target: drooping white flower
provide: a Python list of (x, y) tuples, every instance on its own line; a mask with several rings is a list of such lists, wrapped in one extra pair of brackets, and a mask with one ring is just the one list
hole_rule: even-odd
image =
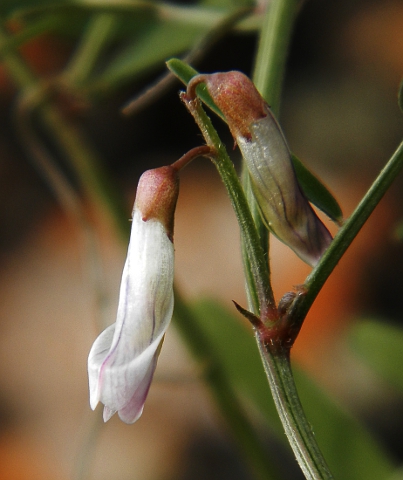
[(291, 160), (291, 154), (282, 131), (270, 109), (249, 78), (237, 71), (203, 74), (195, 76), (188, 85), (188, 92), (194, 97), (196, 85), (203, 82), (214, 101), (224, 115), (233, 136), (240, 149), (250, 175), (252, 188), (264, 221), (269, 230), (283, 242), (295, 251), (298, 257), (314, 267), (332, 240), (330, 233), (318, 217), (303, 193), (298, 183)]
[(131, 234), (127, 257), (122, 276), (116, 322), (101, 333), (92, 346), (88, 360), (88, 368), (91, 408), (94, 409), (100, 401), (104, 404), (104, 421), (108, 420), (116, 411), (125, 423), (134, 423), (141, 415), (156, 366), (165, 333), (172, 317), (174, 300), (173, 295), (174, 256), (173, 237), (173, 218), (178, 192), (178, 184), (177, 171), (171, 167), (163, 167), (145, 172), (140, 179), (133, 211)]

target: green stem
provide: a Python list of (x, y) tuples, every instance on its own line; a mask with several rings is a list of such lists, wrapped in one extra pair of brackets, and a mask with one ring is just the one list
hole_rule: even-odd
[[(29, 114), (33, 108), (37, 107), (40, 120), (51, 137), (56, 140), (63, 153), (76, 172), (81, 183), (92, 203), (105, 214), (126, 239), (129, 226), (127, 213), (118, 196), (111, 187), (105, 173), (101, 167), (102, 163), (76, 127), (64, 117), (48, 98), (46, 87), (41, 85), (39, 81), (18, 54), (10, 52), (4, 56), (3, 62), (8, 72), (22, 92), (23, 96), (36, 91), (37, 95), (32, 95), (35, 100), (34, 104), (25, 106), (30, 110), (24, 113)], [(0, 44), (8, 42), (8, 34), (0, 28)]]
[[(256, 336), (261, 357), (278, 413), (286, 434), (300, 467), (307, 479), (330, 479), (332, 476), (320, 451), (313, 433), (300, 402), (291, 369), (288, 348), (271, 351), (270, 345), (266, 345), (258, 333)], [(256, 86), (276, 114), (279, 110), (285, 66), (294, 23), (300, 0), (274, 0), (269, 3), (262, 30), (256, 60), (256, 64), (253, 79)], [(261, 235), (262, 247), (268, 253), (268, 236), (260, 216), (257, 213), (254, 217), (257, 228)], [(251, 210), (257, 211), (256, 202), (251, 191), (250, 182), (244, 182), (245, 192), (248, 197)], [(250, 262), (244, 261), (246, 271), (251, 268)], [(247, 178), (246, 171), (243, 178)]]
[(276, 354), (270, 353), (270, 345), (265, 345), (261, 338), (257, 334), (257, 341), (262, 361), (271, 389), (273, 397), (278, 413), (286, 434), (300, 467), (304, 474), (307, 480), (329, 480), (333, 478), (320, 451), (311, 427), (305, 416), (296, 388), (294, 379), (292, 374), (288, 349)]
[[(268, 276), (270, 280), (271, 272), (269, 258), (269, 234), (267, 229), (262, 220), (258, 205), (253, 193), (249, 173), (244, 161), (242, 167), (242, 185), (259, 238), (261, 248), (266, 259), (266, 263), (268, 271)], [(254, 276), (251, 263), (250, 263), (248, 255), (248, 247), (241, 237), (241, 247), (244, 273), (245, 275), (245, 285), (248, 301), (249, 309), (256, 314), (259, 314), (259, 304), (254, 287), (254, 283), (252, 281)]]
[(244, 408), (238, 400), (238, 396), (231, 385), (216, 353), (208, 340), (198, 326), (197, 320), (193, 318), (193, 312), (185, 303), (177, 291), (175, 291), (175, 307), (173, 320), (179, 331), (193, 355), (203, 367), (203, 376), (213, 395), (228, 425), (235, 437), (255, 473), (260, 480), (279, 479), (279, 474), (274, 468), (267, 451), (260, 437), (252, 426)]
[(90, 76), (93, 71), (95, 65), (116, 27), (118, 18), (116, 14), (103, 13), (93, 15), (78, 47), (63, 74), (63, 78), (68, 84), (83, 85)]
[(327, 279), (366, 221), (403, 167), (403, 141), (380, 173), (354, 211), (337, 233), (329, 247), (317, 265), (312, 271), (305, 282), (306, 294), (297, 296), (290, 308), (288, 314), (291, 321), (296, 329), (300, 329), (307, 314), (316, 297)]
[(254, 305), (255, 311), (260, 312), (261, 317), (265, 319), (274, 318), (276, 309), (275, 306), (273, 293), (271, 287), (266, 259), (262, 250), (259, 237), (243, 190), (232, 162), (227, 153), (224, 145), (221, 141), (210, 120), (204, 111), (198, 99), (191, 100), (186, 96), (182, 96), (183, 100), (199, 127), (207, 143), (215, 153), (213, 160), (217, 169), (226, 188), (238, 220), (242, 237), (251, 267), (250, 271), (253, 277), (253, 291), (258, 294), (250, 298), (259, 298), (259, 305)]
[(278, 115), (284, 74), (287, 57), (294, 24), (300, 0), (272, 0), (268, 5), (262, 29), (256, 58), (256, 62), (253, 76), (253, 80), (257, 88), (270, 106), (275, 115)]

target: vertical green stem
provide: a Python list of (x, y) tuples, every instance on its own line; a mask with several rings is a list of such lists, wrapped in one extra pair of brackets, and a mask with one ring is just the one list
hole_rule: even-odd
[(278, 115), (281, 98), (281, 94), (284, 74), (287, 57), (294, 24), (300, 0), (272, 0), (268, 5), (260, 37), (253, 77), (253, 81), (260, 92), (270, 106), (273, 112)]
[[(321, 453), (311, 428), (307, 420), (299, 399), (292, 373), (289, 357), (289, 349), (272, 349), (270, 344), (266, 344), (257, 332), (256, 336), (262, 361), (272, 393), (275, 404), (289, 442), (293, 450), (300, 467), (307, 479), (331, 479), (332, 476)], [(279, 110), (284, 73), (289, 46), (298, 7), (300, 0), (273, 0), (268, 6), (260, 38), (253, 79), (256, 86), (277, 115)], [(255, 223), (260, 234), (263, 247), (268, 253), (268, 238), (264, 231), (264, 226), (259, 216), (255, 214)], [(251, 210), (256, 212), (256, 201), (251, 193), (250, 182), (244, 182), (245, 191), (248, 197)], [(245, 271), (251, 268), (249, 262), (245, 260)]]
[[(54, 105), (48, 100), (46, 90), (17, 53), (11, 52), (4, 55), (3, 62), (8, 72), (23, 93), (43, 90), (42, 103), (37, 107), (40, 120), (51, 137), (56, 140), (63, 153), (76, 172), (88, 196), (96, 207), (102, 209), (111, 222), (116, 225), (118, 231), (126, 238), (129, 226), (127, 213), (117, 194), (112, 188), (102, 168), (102, 163), (76, 127), (64, 117)], [(0, 27), (0, 44), (8, 40), (8, 34)]]
[[(265, 330), (257, 332), (256, 336), (262, 360), (276, 406), (286, 434), (300, 466), (308, 480), (329, 480), (333, 478), (319, 449), (314, 435), (302, 409), (298, 396), (289, 361), (289, 348), (278, 348), (277, 344), (265, 343), (264, 337), (266, 332), (270, 333), (271, 326), (267, 325)], [(245, 198), (238, 180), (224, 147), (198, 101), (185, 99), (186, 104), (199, 126), (208, 144), (215, 152), (215, 164), (230, 196), (239, 223), (254, 284), (258, 294), (258, 298), (261, 315), (265, 318), (264, 304), (268, 291), (272, 294), (268, 281), (265, 259), (261, 252), (259, 238)], [(274, 305), (270, 304), (274, 311)]]
[(275, 404), (281, 421), (288, 439), (301, 469), (307, 480), (332, 480), (333, 476), (328, 468), (316, 442), (314, 434), (301, 405), (293, 376), (291, 370), (288, 350), (275, 354), (270, 353), (270, 347), (263, 342), (257, 334), (257, 341), (264, 368), (271, 387)]

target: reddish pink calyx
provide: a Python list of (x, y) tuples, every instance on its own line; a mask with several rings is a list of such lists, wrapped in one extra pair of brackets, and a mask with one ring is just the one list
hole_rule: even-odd
[(251, 138), (250, 125), (267, 116), (266, 103), (250, 79), (242, 73), (237, 71), (230, 71), (211, 74), (201, 74), (192, 78), (188, 85), (188, 95), (195, 98), (195, 89), (198, 84), (205, 83), (208, 91), (216, 105), (222, 112), (226, 119), (231, 132), (235, 139), (239, 136), (249, 139)]
[(155, 169), (149, 170), (143, 173), (139, 181), (134, 208), (139, 209), (142, 215), (144, 221), (155, 219), (161, 222), (164, 226), (169, 238), (173, 239), (174, 215), (175, 209), (179, 192), (179, 184), (178, 173), (176, 169), (170, 166), (166, 166)]

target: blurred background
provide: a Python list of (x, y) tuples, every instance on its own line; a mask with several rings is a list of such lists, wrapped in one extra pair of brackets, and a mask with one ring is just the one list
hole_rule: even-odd
[[(156, 480), (253, 479), (251, 473), (202, 380), (202, 367), (193, 360), (173, 325), (169, 330), (143, 416), (134, 426), (127, 426), (114, 417), (104, 426), (100, 406), (94, 414), (89, 408), (86, 366), (87, 353), (101, 328), (115, 320), (118, 290), (126, 246), (111, 222), (88, 201), (84, 209), (97, 234), (95, 238), (61, 208), (54, 192), (29, 155), (30, 139), (21, 127), (21, 90), (10, 73), (9, 64), (0, 65), (0, 476), (3, 480), (63, 480), (67, 479)], [(347, 218), (401, 140), (403, 117), (396, 100), (403, 71), (403, 2), (384, 0), (306, 0), (296, 22), (283, 91), (280, 121), (293, 152), (313, 170), (336, 196)], [(354, 329), (361, 319), (378, 319), (386, 325), (402, 326), (402, 289), (403, 253), (398, 226), (403, 217), (402, 198), (403, 177), (398, 178), (332, 275), (312, 309), (293, 350), (293, 360), (366, 427), (394, 467), (402, 463), (403, 413), (402, 391), (359, 356), (361, 336)], [(184, 53), (192, 39), (181, 45), (185, 32), (178, 28), (178, 45), (134, 73), (114, 77), (106, 65), (124, 65), (123, 56), (113, 63), (123, 43), (130, 60), (130, 46), (145, 43), (153, 51), (151, 22), (145, 17), (125, 18), (96, 67), (93, 81), (71, 92), (59, 85), (54, 100), (57, 107), (92, 145), (129, 218), (138, 179), (144, 170), (172, 162), (203, 139), (178, 97), (179, 81), (137, 114), (125, 116), (120, 112), (127, 102), (165, 72), (164, 59)], [(207, 296), (218, 300), (236, 316), (231, 300), (246, 305), (237, 224), (221, 181), (212, 166), (200, 158), (183, 172), (175, 225), (176, 277), (178, 289), (191, 301)], [(58, 28), (49, 28), (25, 40), (18, 50), (24, 63), (47, 85), (69, 66), (92, 13), (85, 10), (62, 13), (67, 20)], [(230, 32), (211, 47), (197, 64), (198, 71), (209, 72), (236, 69), (252, 74), (257, 35), (253, 28)], [(303, 281), (310, 269), (274, 239), (271, 246), (272, 276), (277, 299)], [(17, 9), (41, 3), (9, 1), (0, 8), (8, 32), (17, 35), (35, 22), (31, 17), (15, 18)], [(287, 448), (264, 432), (288, 479), (302, 479)], [(58, 159), (57, 149), (34, 113), (29, 121), (47, 150)], [(240, 156), (223, 124), (215, 122), (237, 166)], [(81, 194), (79, 183), (68, 164), (59, 159), (61, 169)], [(230, 3), (203, 2), (225, 8)], [(342, 478), (365, 478), (352, 473)], [(259, 424), (260, 414), (257, 410), (254, 421)], [(334, 234), (337, 229), (324, 219)], [(392, 367), (400, 371), (399, 360)]]

